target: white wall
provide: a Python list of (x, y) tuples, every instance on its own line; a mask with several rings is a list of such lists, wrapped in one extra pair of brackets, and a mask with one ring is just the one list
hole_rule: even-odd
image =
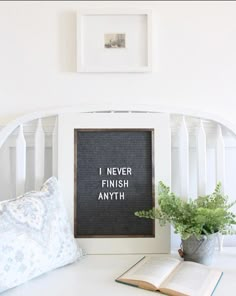
[[(217, 114), (235, 123), (236, 63), (236, 2), (201, 1), (197, 2), (159, 1), (106, 1), (102, 2), (84, 1), (60, 1), (4, 2), (0, 1), (0, 126), (16, 116), (27, 112), (51, 107), (68, 106), (82, 103), (91, 104), (114, 103), (118, 101), (122, 103), (147, 103), (182, 108), (195, 109)], [(76, 11), (81, 7), (141, 7), (152, 8), (154, 13), (153, 34), (153, 73), (121, 74), (94, 74), (76, 73), (76, 42), (75, 38), (76, 22)]]
[[(0, 1), (0, 125), (3, 125), (17, 116), (28, 112), (50, 108), (83, 104), (125, 103), (130, 104), (155, 104), (168, 107), (175, 107), (213, 113), (230, 121), (236, 125), (235, 109), (236, 105), (236, 2), (210, 1), (200, 1), (194, 2), (180, 1), (106, 1), (102, 2), (84, 1), (50, 1), (14, 2)], [(80, 7), (143, 7), (153, 9), (153, 73), (99, 74), (76, 73), (76, 13)], [(235, 166), (235, 154), (228, 160), (234, 172)], [(230, 191), (234, 193), (232, 185)]]

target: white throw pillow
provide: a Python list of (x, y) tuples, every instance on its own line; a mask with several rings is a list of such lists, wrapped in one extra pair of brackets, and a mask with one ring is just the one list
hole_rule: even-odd
[(80, 256), (76, 244), (65, 210), (56, 177), (52, 177), (46, 181), (39, 192), (33, 191), (25, 194), (15, 199), (6, 201), (0, 202), (0, 293), (8, 289), (18, 285), (41, 274), (73, 262)]

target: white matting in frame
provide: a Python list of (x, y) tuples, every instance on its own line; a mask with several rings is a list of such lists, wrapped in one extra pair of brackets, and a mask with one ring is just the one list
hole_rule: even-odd
[(151, 71), (151, 11), (149, 10), (121, 9), (88, 9), (84, 10), (80, 10), (77, 15), (77, 72), (147, 72)]

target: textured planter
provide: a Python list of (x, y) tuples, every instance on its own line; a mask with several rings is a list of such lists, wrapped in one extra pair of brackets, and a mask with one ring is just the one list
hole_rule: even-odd
[(215, 249), (216, 240), (217, 240), (218, 233), (213, 233), (215, 234), (207, 235), (209, 236), (203, 235), (199, 240), (194, 236), (192, 236), (186, 240), (182, 240), (182, 243), (183, 257), (185, 261), (193, 261), (199, 263), (208, 265), (211, 264)]

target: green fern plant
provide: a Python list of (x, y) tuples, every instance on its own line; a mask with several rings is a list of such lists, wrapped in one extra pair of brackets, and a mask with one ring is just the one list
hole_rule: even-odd
[(228, 197), (222, 193), (221, 183), (218, 183), (213, 193), (205, 196), (201, 196), (194, 200), (187, 201), (183, 200), (170, 191), (170, 188), (162, 182), (159, 182), (158, 189), (158, 207), (146, 210), (136, 211), (135, 215), (141, 218), (154, 219), (158, 219), (161, 226), (164, 226), (167, 222), (174, 226), (175, 233), (179, 233), (183, 241), (193, 235), (194, 235), (199, 239), (203, 235), (208, 235), (217, 232), (224, 234), (234, 234), (233, 225), (236, 224), (236, 215), (230, 210), (236, 202), (230, 203), (228, 201)]

